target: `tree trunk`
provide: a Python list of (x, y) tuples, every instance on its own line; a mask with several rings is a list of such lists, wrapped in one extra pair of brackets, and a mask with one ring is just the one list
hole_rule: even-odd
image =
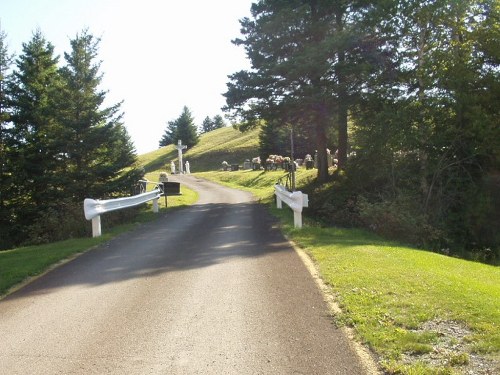
[[(338, 135), (338, 169), (345, 169), (347, 161), (348, 135), (348, 123), (347, 119), (348, 115), (346, 84), (346, 79), (342, 68), (345, 63), (345, 51), (339, 46), (338, 57), (338, 65), (341, 69), (337, 68), (336, 71), (338, 82), (338, 111), (337, 115)], [(336, 25), (339, 32), (343, 32), (343, 15), (345, 10), (341, 7), (336, 11)]]
[(345, 169), (347, 161), (348, 136), (347, 105), (340, 98), (338, 113), (338, 166), (339, 169)]
[(317, 164), (318, 172), (317, 176), (318, 182), (323, 183), (328, 180), (328, 166), (326, 149), (327, 147), (327, 140), (326, 129), (327, 125), (324, 118), (323, 118), (316, 123), (316, 142), (318, 155)]

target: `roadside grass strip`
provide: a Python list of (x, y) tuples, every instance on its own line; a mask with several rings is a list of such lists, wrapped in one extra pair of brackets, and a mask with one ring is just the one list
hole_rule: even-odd
[[(330, 287), (342, 310), (341, 315), (334, 317), (337, 323), (353, 327), (361, 339), (382, 357), (383, 367), (391, 373), (412, 373), (421, 367), (417, 373), (453, 373), (453, 368), (469, 365), (475, 355), (485, 356), (485, 360), (498, 361), (500, 352), (500, 268), (415, 249), (384, 241), (371, 234), (360, 230), (310, 227), (300, 230), (289, 229), (291, 238), (309, 253), (317, 265), (324, 281)], [(441, 344), (448, 339), (451, 344)], [(491, 362), (490, 367), (497, 367)]]

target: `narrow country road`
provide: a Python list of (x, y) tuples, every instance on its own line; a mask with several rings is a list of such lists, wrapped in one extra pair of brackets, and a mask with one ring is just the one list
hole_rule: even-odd
[(366, 374), (363, 365), (340, 330), (332, 324), (328, 309), (314, 281), (296, 253), (274, 226), (274, 222), (260, 205), (254, 203), (249, 194), (200, 180), (192, 176), (179, 176), (180, 182), (199, 191), (200, 199), (195, 206), (165, 214), (154, 222), (142, 226), (86, 253), (49, 273), (0, 301), (0, 374), (296, 374)]

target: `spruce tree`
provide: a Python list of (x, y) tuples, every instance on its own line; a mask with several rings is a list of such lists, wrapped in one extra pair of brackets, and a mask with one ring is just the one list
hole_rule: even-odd
[(9, 79), (8, 72), (13, 61), (13, 56), (9, 54), (6, 40), (7, 34), (0, 28), (0, 250), (4, 248), (8, 248), (11, 244), (9, 229), (11, 226), (11, 210), (9, 210), (9, 198), (14, 187), (12, 183), (12, 175), (9, 171), (11, 167), (11, 162), (8, 156), (9, 150), (9, 133), (8, 124), (10, 116), (9, 105), (6, 90)]
[(54, 46), (46, 40), (41, 31), (37, 30), (30, 41), (23, 45), (23, 52), (17, 60), (17, 69), (14, 73), (9, 89), (12, 111), (11, 120), (13, 125), (11, 138), (12, 146), (11, 150), (15, 183), (19, 190), (19, 204), (31, 206), (31, 210), (23, 211), (33, 217), (32, 211), (40, 212), (46, 205), (48, 201), (61, 196), (61, 182), (59, 173), (63, 168), (63, 162), (61, 158), (61, 137), (57, 136), (61, 126), (57, 121), (57, 100), (62, 84), (57, 66), (58, 58), (54, 56)]
[(199, 139), (196, 126), (194, 122), (194, 119), (188, 107), (184, 106), (183, 110), (180, 116), (175, 120), (168, 122), (168, 125), (162, 138), (160, 141), (160, 147), (165, 145), (172, 144), (177, 144), (178, 140), (181, 140), (184, 145), (191, 147), (198, 143)]
[(225, 127), (226, 125), (221, 115), (215, 115), (212, 121), (213, 125), (213, 130)]
[(201, 133), (207, 133), (213, 130), (214, 126), (214, 124), (212, 120), (208, 115), (203, 121), (201, 127)]
[(107, 93), (99, 88), (102, 80), (102, 75), (99, 71), (98, 49), (100, 40), (85, 30), (70, 41), (71, 45), (71, 52), (63, 54), (67, 65), (60, 70), (65, 84), (61, 101), (61, 121), (64, 126), (64, 136), (65, 140), (64, 153), (66, 168), (65, 175), (67, 179), (67, 192), (73, 199), (80, 201), (89, 196), (100, 198), (111, 195), (117, 192), (127, 193), (133, 183), (130, 179), (139, 178), (138, 171), (129, 168), (128, 176), (123, 175), (122, 170), (131, 166), (136, 160), (135, 149), (121, 120), (120, 103), (107, 107), (102, 107)]

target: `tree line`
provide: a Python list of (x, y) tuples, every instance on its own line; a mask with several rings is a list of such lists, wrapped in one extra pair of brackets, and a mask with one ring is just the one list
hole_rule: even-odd
[(44, 36), (40, 30), (36, 30), (29, 41), (22, 44), (22, 53), (16, 58), (9, 53), (6, 43), (6, 32), (0, 31), (0, 250), (17, 245), (46, 242), (84, 234), (86, 230), (83, 216), (82, 203), (85, 197), (104, 198), (130, 192), (132, 184), (140, 178), (142, 171), (135, 167), (136, 157), (135, 149), (122, 121), (121, 102), (105, 107), (106, 92), (100, 88), (102, 77), (98, 55), (99, 40), (86, 29), (70, 40), (70, 51), (64, 54), (64, 63), (60, 64), (59, 56), (55, 56), (54, 47)]
[[(350, 226), (365, 226), (385, 235), (448, 252), (468, 252), (484, 258), (499, 257), (500, 229), (500, 126), (499, 122), (500, 84), (499, 76), (500, 4), (497, 0), (389, 0), (385, 1), (307, 0), (261, 0), (252, 5), (251, 16), (241, 19), (241, 36), (232, 42), (244, 46), (252, 68), (232, 74), (227, 85), (225, 110), (243, 130), (262, 125), (261, 142), (266, 148), (283, 147), (291, 128), (310, 152), (318, 151), (318, 185), (311, 196), (315, 213), (327, 223)], [(338, 169), (333, 173), (328, 170), (326, 148), (338, 150)]]

